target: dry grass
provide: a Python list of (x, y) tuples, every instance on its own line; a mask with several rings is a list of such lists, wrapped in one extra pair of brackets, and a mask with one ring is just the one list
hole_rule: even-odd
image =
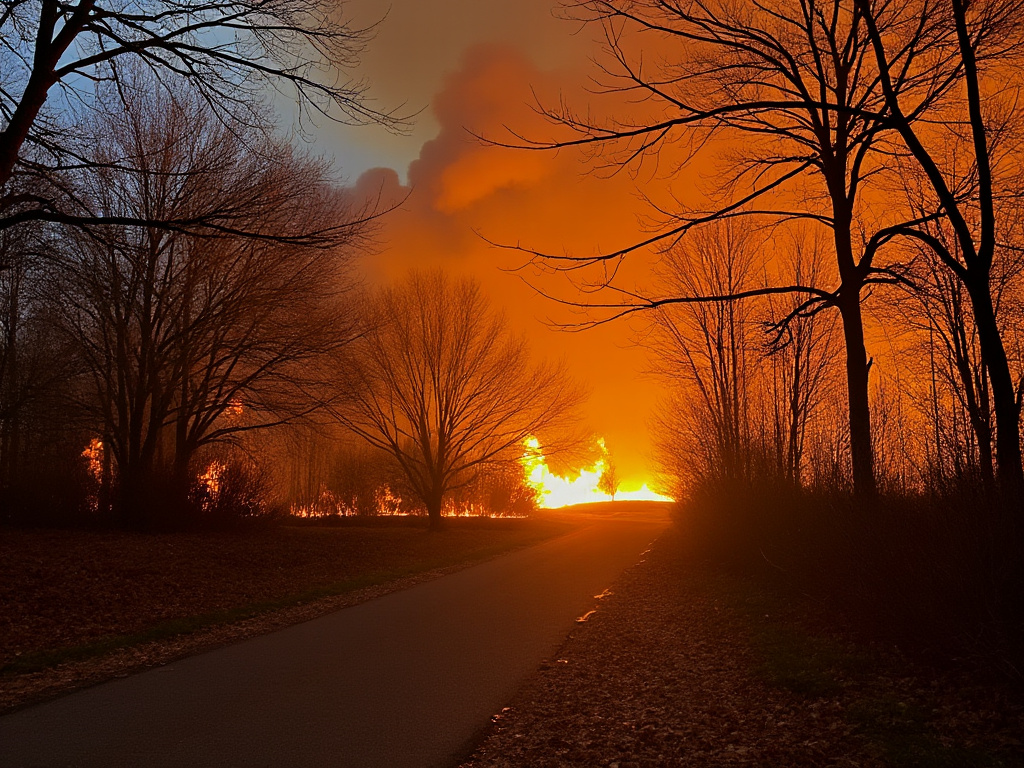
[[(456, 520), (439, 535), (411, 525), (323, 527), (280, 527), (242, 533), (162, 534), (4, 529), (0, 535), (0, 686), (12, 686), (12, 678), (143, 644), (160, 641), (300, 605), (413, 577), (417, 574), (446, 572), (564, 532), (569, 525), (551, 520)], [(295, 620), (309, 618), (305, 610)]]
[(687, 556), (677, 530), (668, 532), (654, 546), (645, 561), (625, 572), (607, 596), (595, 601), (596, 614), (575, 629), (556, 656), (546, 663), (508, 710), (496, 716), (493, 729), (464, 768), (557, 768), (564, 766), (629, 768), (738, 766), (882, 768), (886, 766), (1015, 766), (1024, 763), (1024, 709), (997, 686), (986, 686), (966, 675), (916, 668), (890, 649), (861, 646), (824, 627), (811, 604), (697, 563)]

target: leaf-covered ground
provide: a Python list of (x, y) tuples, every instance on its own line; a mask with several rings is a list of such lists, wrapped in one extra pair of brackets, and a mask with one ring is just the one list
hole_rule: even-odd
[(568, 530), (567, 523), (548, 520), (452, 520), (447, 530), (437, 535), (415, 526), (280, 527), (247, 532), (166, 534), (0, 529), (0, 711), (72, 688), (301, 621), (445, 573)]
[(823, 628), (810, 605), (692, 562), (683, 551), (678, 535), (670, 530), (612, 589), (612, 594), (594, 600), (597, 611), (573, 631), (556, 657), (546, 662), (509, 709), (495, 716), (491, 732), (463, 768), (574, 766), (632, 768), (663, 766), (946, 766), (1024, 766), (1024, 711), (1007, 687), (973, 682), (972, 675), (916, 668), (891, 648), (863, 647)]

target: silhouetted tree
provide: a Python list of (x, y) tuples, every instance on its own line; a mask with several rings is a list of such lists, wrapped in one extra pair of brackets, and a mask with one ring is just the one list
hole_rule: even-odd
[(525, 340), (508, 332), (503, 317), (492, 311), (475, 281), (450, 279), (440, 272), (414, 273), (398, 286), (378, 291), (370, 301), (365, 332), (353, 346), (350, 368), (353, 379), (351, 405), (339, 410), (339, 419), (354, 432), (395, 458), (407, 479), (409, 488), (426, 508), (432, 529), (440, 527), (442, 509), (452, 493), (471, 482), (485, 466), (519, 460), (526, 437), (566, 425), (581, 394), (560, 365), (531, 364)]
[[(876, 264), (875, 218), (899, 217), (898, 206), (864, 216), (864, 200), (872, 179), (893, 166), (888, 154), (886, 100), (875, 72), (868, 30), (856, 0), (779, 0), (754, 6), (743, 0), (715, 0), (709, 3), (650, 0), (588, 0), (563, 3), (567, 16), (602, 26), (610, 62), (603, 65), (599, 91), (632, 97), (633, 110), (604, 123), (563, 106), (545, 112), (550, 119), (576, 134), (567, 139), (519, 144), (538, 149), (585, 147), (600, 155), (603, 167), (629, 167), (636, 173), (648, 159), (683, 166), (718, 149), (723, 149), (707, 210), (662, 210), (664, 224), (640, 242), (592, 258), (531, 252), (542, 264), (574, 274), (587, 265), (601, 266), (600, 278), (619, 300), (576, 302), (615, 316), (672, 303), (726, 300), (748, 296), (790, 293), (804, 297), (796, 315), (832, 306), (839, 310), (845, 342), (850, 444), (855, 491), (868, 497), (875, 493), (868, 386), (870, 365), (865, 347), (861, 304), (866, 285), (899, 281), (899, 274)], [(838, 285), (777, 285), (737, 295), (644, 296), (615, 286), (616, 263), (649, 245), (670, 250), (687, 232), (709, 222), (738, 218), (772, 224), (801, 220), (829, 228), (833, 242)], [(909, 119), (918, 120), (955, 80), (955, 64), (947, 61), (951, 31), (939, 25), (901, 26), (895, 11), (884, 10), (878, 21), (899, 42), (904, 60), (915, 64), (922, 57), (934, 65), (925, 72), (908, 66), (891, 82), (898, 93), (915, 101)]]
[[(700, 302), (663, 306), (657, 310), (650, 347), (656, 361), (654, 370), (669, 384), (669, 400), (661, 408), (657, 419), (661, 460), (683, 489), (707, 482), (730, 485), (738, 482), (783, 479), (794, 487), (801, 485), (805, 447), (811, 423), (821, 409), (836, 374), (833, 322), (817, 313), (802, 315), (795, 311), (802, 302), (795, 296), (753, 295), (752, 290), (767, 278), (756, 269), (760, 260), (771, 258), (770, 247), (741, 230), (736, 222), (715, 222), (695, 232), (664, 258), (659, 274), (670, 290), (681, 294), (700, 295), (752, 294), (742, 299), (712, 303)], [(791, 242), (776, 242), (779, 278), (814, 281), (823, 270), (820, 245), (814, 238), (794, 237)], [(680, 465), (671, 454), (683, 457)]]
[[(0, 229), (31, 219), (87, 224), (102, 214), (69, 206), (53, 178), (53, 171), (96, 162), (88, 153), (92, 142), (73, 115), (96, 100), (90, 89), (93, 82), (116, 82), (122, 69), (151, 70), (156, 81), (182, 80), (227, 124), (257, 126), (265, 93), (276, 90), (295, 98), (303, 115), (315, 112), (345, 123), (377, 122), (396, 129), (402, 122), (391, 113), (376, 110), (365, 98), (365, 83), (348, 75), (368, 38), (368, 31), (357, 29), (343, 19), (341, 4), (327, 0), (143, 0), (129, 4), (101, 0), (39, 1), (0, 0), (0, 175)], [(15, 175), (42, 180), (31, 192), (11, 183)]]
[(604, 460), (605, 461), (604, 468), (598, 483), (598, 489), (611, 497), (613, 501), (619, 489), (621, 483), (616, 466), (610, 456), (606, 456)]
[[(749, 358), (756, 346), (753, 336), (755, 328), (748, 299), (710, 303), (698, 302), (660, 308), (655, 318), (656, 334), (653, 341), (657, 372), (668, 381), (673, 393), (668, 410), (662, 418), (663, 438), (675, 433), (674, 448), (689, 457), (693, 477), (736, 481), (747, 477), (751, 458), (750, 403), (753, 393), (753, 370)], [(741, 233), (738, 226), (721, 223), (703, 229), (665, 256), (661, 275), (672, 290), (684, 295), (739, 295), (754, 287), (756, 253), (749, 237)]]
[[(1017, 90), (1005, 91), (1008, 74), (1019, 68), (1024, 49), (1024, 3), (953, 0), (948, 4), (914, 3), (894, 9), (904, 26), (944, 28), (951, 37), (960, 88), (951, 93), (942, 113), (943, 121), (916, 122), (917, 104), (898, 86), (905, 77), (935, 77), (934, 62), (909, 58), (898, 39), (894, 39), (882, 17), (893, 12), (889, 6), (867, 0), (856, 0), (856, 5), (869, 33), (888, 124), (898, 133), (906, 149), (931, 188), (933, 209), (947, 221), (955, 239), (954, 249), (922, 224), (894, 226), (874, 236), (885, 241), (902, 236), (928, 245), (963, 284), (970, 299), (976, 333), (991, 388), (996, 425), (997, 476), (1005, 491), (1018, 498), (1024, 487), (1019, 425), (1021, 398), (1012, 375), (997, 316), (992, 283), (993, 264), (999, 254), (1001, 194), (999, 190), (1001, 137), (1013, 123)], [(947, 125), (963, 126), (961, 131), (945, 131)]]
[[(40, 287), (40, 277), (48, 267), (47, 255), (52, 243), (46, 233), (22, 226), (0, 230), (0, 490), (7, 489), (23, 477), (27, 457), (38, 444), (45, 429), (39, 422), (41, 410), (74, 372), (74, 361), (52, 331)], [(68, 420), (62, 420), (61, 431), (68, 431)]]
[[(910, 274), (913, 285), (906, 293), (906, 298), (897, 303), (899, 319), (915, 331), (912, 342), (915, 359), (911, 363), (922, 380), (928, 382), (927, 391), (918, 393), (916, 403), (930, 423), (931, 438), (927, 453), (935, 481), (941, 484), (953, 478), (980, 480), (984, 486), (991, 487), (995, 482), (994, 437), (990, 387), (970, 309), (970, 299), (963, 285), (930, 248), (923, 246)], [(945, 233), (936, 227), (935, 236), (945, 239)]]
[[(763, 353), (770, 374), (765, 372), (765, 389), (760, 406), (762, 418), (766, 417), (771, 427), (762, 438), (764, 453), (775, 455), (776, 467), (789, 482), (799, 486), (802, 482), (805, 448), (810, 422), (820, 409), (832, 386), (834, 364), (837, 357), (834, 320), (819, 313), (800, 313), (801, 299), (791, 295), (782, 297), (768, 296), (763, 300), (767, 307), (769, 336)], [(827, 253), (821, 238), (798, 232), (789, 242), (776, 237), (775, 250), (781, 263), (781, 271), (791, 282), (813, 284), (824, 282), (821, 273), (826, 270)]]

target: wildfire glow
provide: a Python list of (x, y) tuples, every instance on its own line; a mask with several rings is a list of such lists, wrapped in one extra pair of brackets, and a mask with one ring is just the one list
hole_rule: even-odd
[(206, 491), (211, 498), (216, 498), (219, 494), (221, 489), (223, 476), (227, 468), (225, 464), (219, 461), (212, 461), (204, 473), (199, 476), (198, 481), (205, 487)]
[(98, 483), (102, 481), (104, 452), (105, 448), (103, 442), (98, 438), (93, 438), (83, 451), (81, 455), (85, 459), (88, 473), (93, 480)]
[[(527, 474), (527, 482), (540, 493), (540, 507), (548, 509), (586, 503), (612, 501), (614, 497), (598, 488), (606, 464), (606, 454), (604, 441), (600, 439), (599, 444), (604, 455), (589, 467), (580, 470), (578, 477), (571, 480), (552, 473), (548, 468), (538, 440), (532, 437), (525, 441), (526, 450), (521, 460)], [(654, 492), (645, 482), (639, 489), (629, 491), (623, 490), (616, 492), (613, 500), (644, 501), (673, 501), (673, 499)]]

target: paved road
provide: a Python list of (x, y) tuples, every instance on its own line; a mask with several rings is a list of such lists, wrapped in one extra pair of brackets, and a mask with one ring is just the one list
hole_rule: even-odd
[(608, 519), (549, 542), (303, 624), (102, 685), (0, 718), (0, 766), (175, 766), (351, 766), (361, 768), (425, 768), (455, 764), (540, 661), (555, 651), (578, 615), (594, 606), (593, 595), (607, 587), (662, 530), (663, 522)]

